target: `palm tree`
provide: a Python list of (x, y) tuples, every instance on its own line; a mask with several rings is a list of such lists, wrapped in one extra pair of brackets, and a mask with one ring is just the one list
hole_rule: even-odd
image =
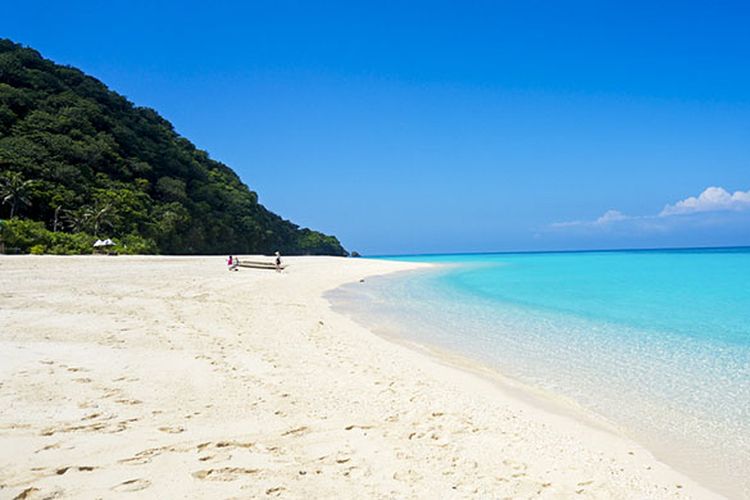
[(93, 224), (93, 228), (94, 236), (98, 236), (100, 228), (106, 225), (111, 227), (112, 225), (111, 217), (112, 213), (112, 205), (108, 203), (103, 205), (98, 204), (92, 208), (88, 208), (87, 211), (89, 221)]
[(0, 197), (2, 197), (2, 204), (11, 204), (10, 214), (10, 218), (14, 217), (20, 205), (32, 205), (29, 197), (31, 188), (36, 183), (31, 180), (25, 180), (19, 172), (7, 172), (0, 181)]
[(80, 232), (85, 230), (89, 220), (89, 215), (87, 210), (83, 208), (75, 210), (64, 210), (63, 218), (68, 228), (75, 232)]
[(99, 231), (105, 226), (113, 227), (112, 218), (114, 214), (112, 206), (109, 202), (102, 205), (98, 203), (94, 206), (85, 206), (72, 210), (64, 210), (63, 218), (68, 228), (74, 232), (92, 231), (95, 236), (99, 236)]
[(54, 211), (53, 226), (53, 232), (57, 232), (58, 231), (59, 223), (59, 217), (61, 209), (61, 205), (57, 205)]

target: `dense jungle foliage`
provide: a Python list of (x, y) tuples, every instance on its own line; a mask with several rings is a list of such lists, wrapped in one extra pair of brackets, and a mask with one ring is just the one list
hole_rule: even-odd
[(0, 216), (5, 246), (36, 253), (89, 253), (96, 238), (113, 238), (118, 244), (118, 250), (130, 253), (204, 254), (270, 253), (347, 255), (337, 239), (308, 229), (303, 229), (267, 210), (233, 171), (176, 133), (172, 125), (154, 110), (136, 106), (82, 71), (44, 59), (37, 51), (0, 38)]

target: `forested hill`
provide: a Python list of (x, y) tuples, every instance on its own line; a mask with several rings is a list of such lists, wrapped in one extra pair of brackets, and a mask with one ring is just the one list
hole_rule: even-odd
[(69, 253), (88, 251), (96, 238), (112, 238), (130, 252), (178, 254), (211, 254), (268, 253), (278, 250), (285, 254), (347, 254), (336, 238), (299, 227), (264, 208), (253, 193), (228, 166), (214, 160), (175, 131), (172, 125), (154, 110), (136, 106), (95, 79), (74, 68), (53, 63), (34, 50), (0, 38), (0, 202), (0, 209), (5, 245), (40, 252)]

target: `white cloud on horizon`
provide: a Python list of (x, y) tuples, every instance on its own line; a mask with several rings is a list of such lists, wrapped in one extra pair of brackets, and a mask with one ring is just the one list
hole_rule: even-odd
[(737, 191), (731, 194), (722, 187), (716, 187), (712, 186), (704, 190), (698, 197), (692, 196), (671, 205), (666, 205), (659, 215), (661, 217), (676, 215), (681, 215), (702, 212), (727, 211), (730, 210), (738, 211), (750, 209), (750, 190), (746, 191)]
[(599, 225), (607, 224), (613, 222), (625, 220), (632, 218), (632, 217), (626, 215), (617, 210), (609, 210), (593, 222), (594, 224)]
[(587, 221), (580, 220), (551, 223), (550, 227), (558, 229), (562, 228), (579, 227), (600, 228), (607, 227), (616, 223), (626, 221), (652, 221), (651, 226), (655, 220), (690, 214), (726, 211), (739, 211), (750, 210), (750, 191), (735, 191), (732, 195), (725, 188), (712, 186), (707, 188), (696, 197), (692, 196), (672, 204), (667, 204), (659, 214), (635, 216), (627, 215), (617, 210), (611, 209), (596, 219)]
[(582, 226), (602, 226), (613, 222), (626, 220), (634, 218), (624, 214), (617, 210), (609, 210), (595, 220), (591, 221), (586, 221), (578, 220), (552, 223), (550, 227), (559, 228)]

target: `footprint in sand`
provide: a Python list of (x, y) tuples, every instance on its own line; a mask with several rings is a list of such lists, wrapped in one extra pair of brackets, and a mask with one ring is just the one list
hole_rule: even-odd
[(70, 470), (77, 470), (81, 472), (91, 472), (97, 468), (93, 466), (67, 466), (56, 469), (55, 473), (58, 475), (63, 475)]
[(145, 479), (136, 478), (125, 481), (111, 488), (113, 491), (122, 492), (135, 492), (143, 490), (147, 488), (151, 485), (151, 482)]
[(103, 398), (108, 398), (117, 397), (122, 395), (122, 390), (117, 388), (111, 388), (109, 389), (104, 389), (103, 392)]
[(254, 446), (253, 442), (226, 441), (225, 441), (218, 441), (215, 446), (218, 448), (236, 447), (239, 448), (249, 448)]
[(373, 428), (373, 426), (371, 425), (364, 425), (353, 424), (346, 426), (344, 429), (348, 431), (355, 429), (360, 429), (365, 430)]
[(29, 487), (23, 491), (13, 498), (13, 500), (23, 500), (28, 498), (35, 493), (39, 491), (39, 489), (35, 487)]
[(254, 475), (261, 471), (257, 469), (234, 467), (223, 467), (225, 468), (209, 469), (204, 469), (192, 473), (192, 476), (201, 480), (226, 481), (233, 481), (238, 479), (244, 475)]
[(47, 445), (42, 448), (35, 451), (34, 453), (39, 453), (43, 451), (51, 450), (52, 449), (56, 449), (60, 447), (60, 443), (56, 443), (48, 445)]
[(149, 463), (153, 457), (160, 455), (165, 452), (170, 451), (179, 451), (173, 447), (164, 447), (160, 447), (143, 450), (137, 453), (131, 457), (119, 460), (120, 463), (130, 464), (135, 465), (139, 465)]
[(127, 421), (119, 422), (112, 427), (112, 424), (108, 424), (103, 422), (98, 422), (82, 425), (73, 425), (71, 426), (54, 428), (54, 427), (43, 429), (39, 434), (43, 436), (51, 436), (57, 433), (82, 432), (96, 432), (104, 430), (108, 432), (119, 432), (127, 428)]
[(308, 429), (308, 427), (304, 426), (300, 426), (302, 427), (295, 428), (287, 431), (281, 434), (282, 436), (295, 435), (299, 435), (305, 433)]
[(119, 404), (136, 405), (140, 404), (143, 402), (142, 401), (135, 399), (118, 399), (114, 401)]
[(179, 426), (171, 427), (166, 426), (164, 427), (160, 427), (158, 430), (162, 432), (175, 434), (184, 432), (185, 430), (184, 428)]

